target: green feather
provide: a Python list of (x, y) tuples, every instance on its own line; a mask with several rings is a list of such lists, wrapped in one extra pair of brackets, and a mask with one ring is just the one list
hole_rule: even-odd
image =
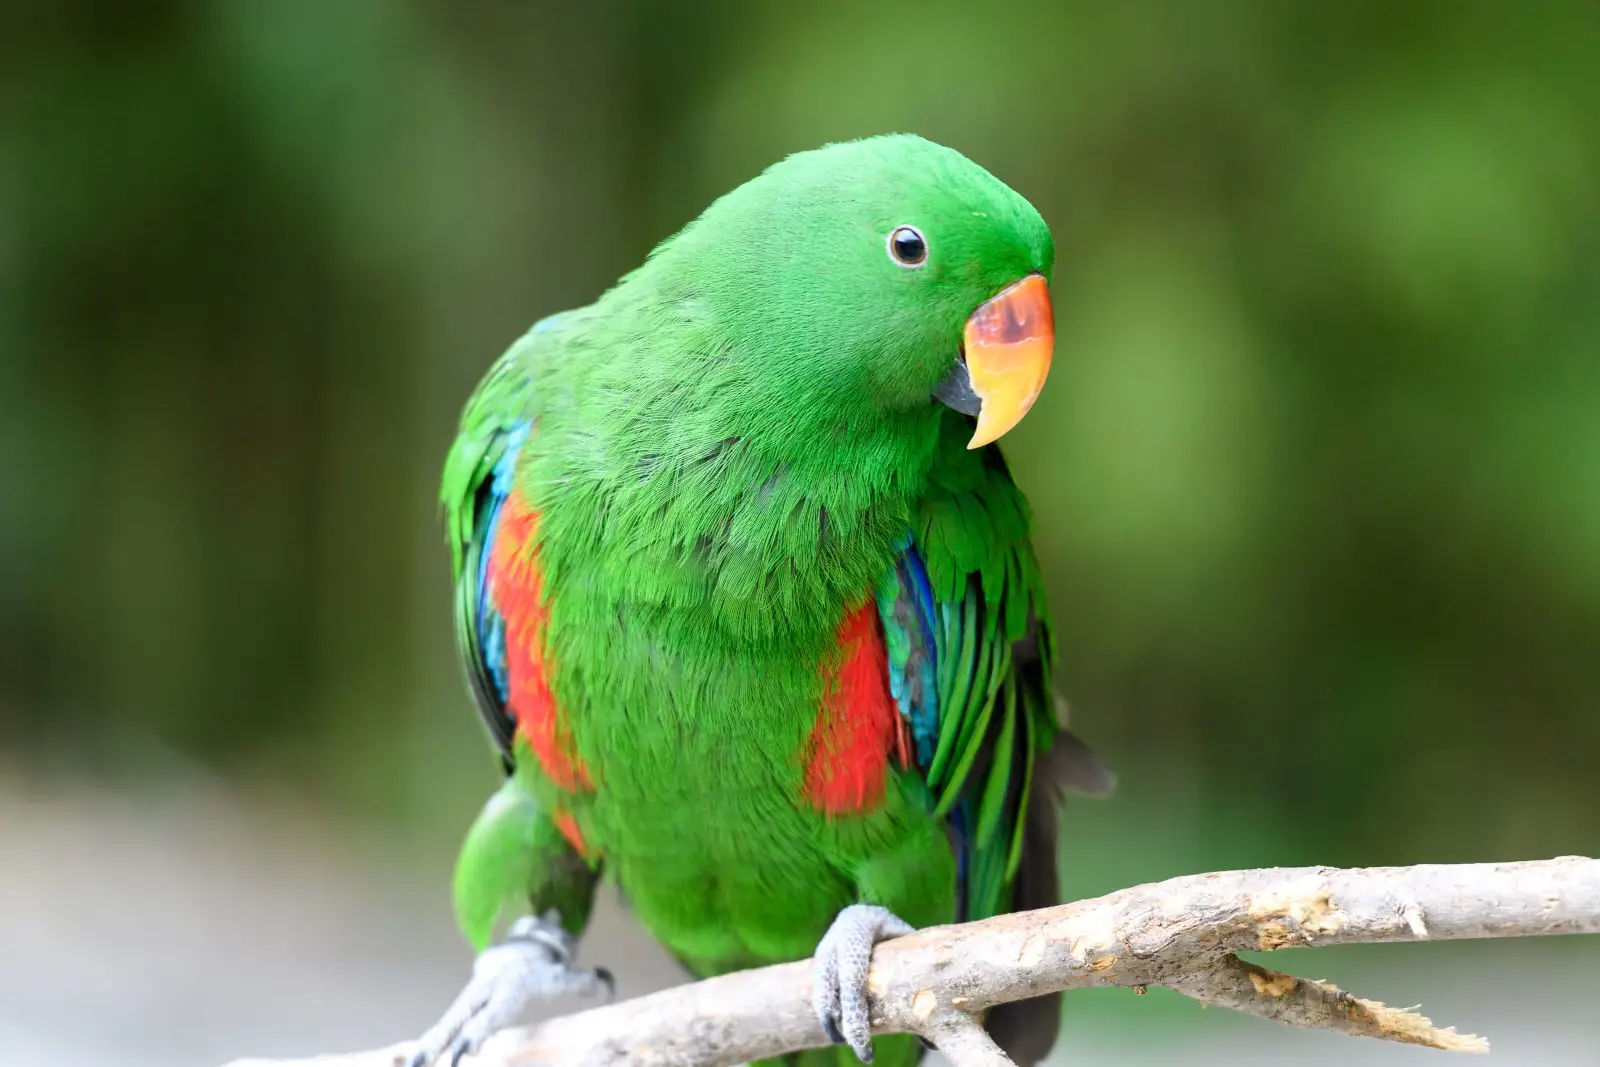
[(1017, 692), (1015, 686), (1006, 685), (1000, 703), (1003, 707), (1000, 730), (993, 749), (992, 759), (978, 811), (975, 836), (978, 847), (986, 849), (992, 846), (994, 838), (1007, 814), (1005, 801), (1011, 785), (1011, 777), (1017, 722)]
[(1038, 739), (1046, 724), (1040, 720), (1038, 703), (1035, 695), (1024, 688), (1020, 696), (1023, 705), (1020, 716), (1025, 730), (1024, 758), (1021, 769), (1022, 781), (1016, 797), (1013, 825), (1004, 878), (1009, 881), (1015, 876), (1020, 866), (1025, 835), (1025, 817), (1028, 809), (1035, 772), (1035, 757), (1038, 745)]
[(524, 782), (512, 775), (488, 800), (470, 828), (459, 853), (454, 876), (454, 901), (457, 923), (475, 949), (481, 952), (488, 944), (497, 921), (508, 907), (525, 902), (530, 888), (534, 883), (540, 854), (538, 829), (542, 820), (541, 807)]

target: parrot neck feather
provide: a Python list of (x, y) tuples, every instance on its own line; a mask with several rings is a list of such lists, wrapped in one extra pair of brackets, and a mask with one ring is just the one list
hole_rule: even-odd
[[(793, 383), (754, 380), (730, 354), (745, 345), (767, 343), (730, 327), (698, 298), (651, 284), (650, 275), (634, 275), (592, 308), (572, 315), (563, 344), (536, 368), (547, 376), (533, 391), (544, 399), (518, 469), (518, 484), (543, 515), (545, 578), (561, 596), (580, 595), (649, 615), (652, 625), (704, 629), (709, 617), (729, 638), (754, 643), (800, 635), (817, 644), (831, 638), (844, 609), (875, 590), (910, 522), (912, 505), (922, 492), (940, 439), (941, 411), (930, 403), (895, 413), (841, 403), (828, 384), (799, 375)], [(815, 354), (796, 349), (795, 364), (804, 365)]]

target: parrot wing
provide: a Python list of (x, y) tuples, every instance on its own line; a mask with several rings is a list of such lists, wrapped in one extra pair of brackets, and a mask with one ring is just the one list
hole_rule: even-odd
[(440, 493), (452, 561), (454, 584), (454, 625), (457, 647), (476, 706), (509, 772), (516, 722), (508, 710), (509, 688), (506, 639), (507, 620), (489, 593), (489, 566), (506, 502), (512, 493), (514, 469), (519, 450), (533, 424), (535, 392), (531, 373), (560, 317), (556, 315), (540, 321), (493, 365), (468, 402), (445, 464)]
[(1055, 880), (1054, 833), (1055, 805), (1062, 787), (1098, 794), (1110, 790), (1110, 776), (1083, 744), (1063, 728), (1051, 679), (1055, 650), (1039, 572), (1028, 539), (1029, 513), (996, 446), (949, 455), (937, 467), (898, 558), (876, 598), (888, 655), (891, 692), (910, 731), (915, 764), (925, 778), (936, 816), (945, 818), (957, 852), (961, 920), (1052, 903)]

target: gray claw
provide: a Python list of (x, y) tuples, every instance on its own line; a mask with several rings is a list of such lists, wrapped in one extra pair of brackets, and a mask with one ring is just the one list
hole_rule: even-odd
[(562, 927), (554, 914), (541, 917), (526, 916), (515, 923), (505, 941), (480, 953), (474, 963), (472, 977), (438, 1022), (421, 1039), (407, 1067), (425, 1067), (448, 1055), (449, 1067), (456, 1067), (465, 1056), (475, 1054), (492, 1034), (517, 1021), (532, 1002), (560, 994), (594, 995), (602, 990), (614, 996), (614, 980), (606, 970), (577, 970), (570, 966), (576, 939)]
[(603, 967), (595, 967), (592, 972), (595, 979), (605, 987), (607, 1003), (614, 1001), (616, 994), (616, 985), (614, 977), (610, 971)]
[(872, 1063), (870, 1021), (865, 994), (872, 949), (877, 942), (915, 932), (914, 928), (882, 906), (856, 904), (842, 909), (818, 945), (813, 962), (813, 1007), (824, 1030), (835, 1044), (848, 1044), (862, 1063)]

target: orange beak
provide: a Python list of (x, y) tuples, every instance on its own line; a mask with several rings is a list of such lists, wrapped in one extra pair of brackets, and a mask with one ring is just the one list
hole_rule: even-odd
[(967, 447), (975, 449), (999, 439), (1022, 419), (1040, 393), (1051, 365), (1054, 338), (1053, 313), (1047, 283), (1042, 275), (1030, 274), (979, 306), (968, 318), (963, 333), (965, 360), (972, 391), (981, 402), (974, 434)]

